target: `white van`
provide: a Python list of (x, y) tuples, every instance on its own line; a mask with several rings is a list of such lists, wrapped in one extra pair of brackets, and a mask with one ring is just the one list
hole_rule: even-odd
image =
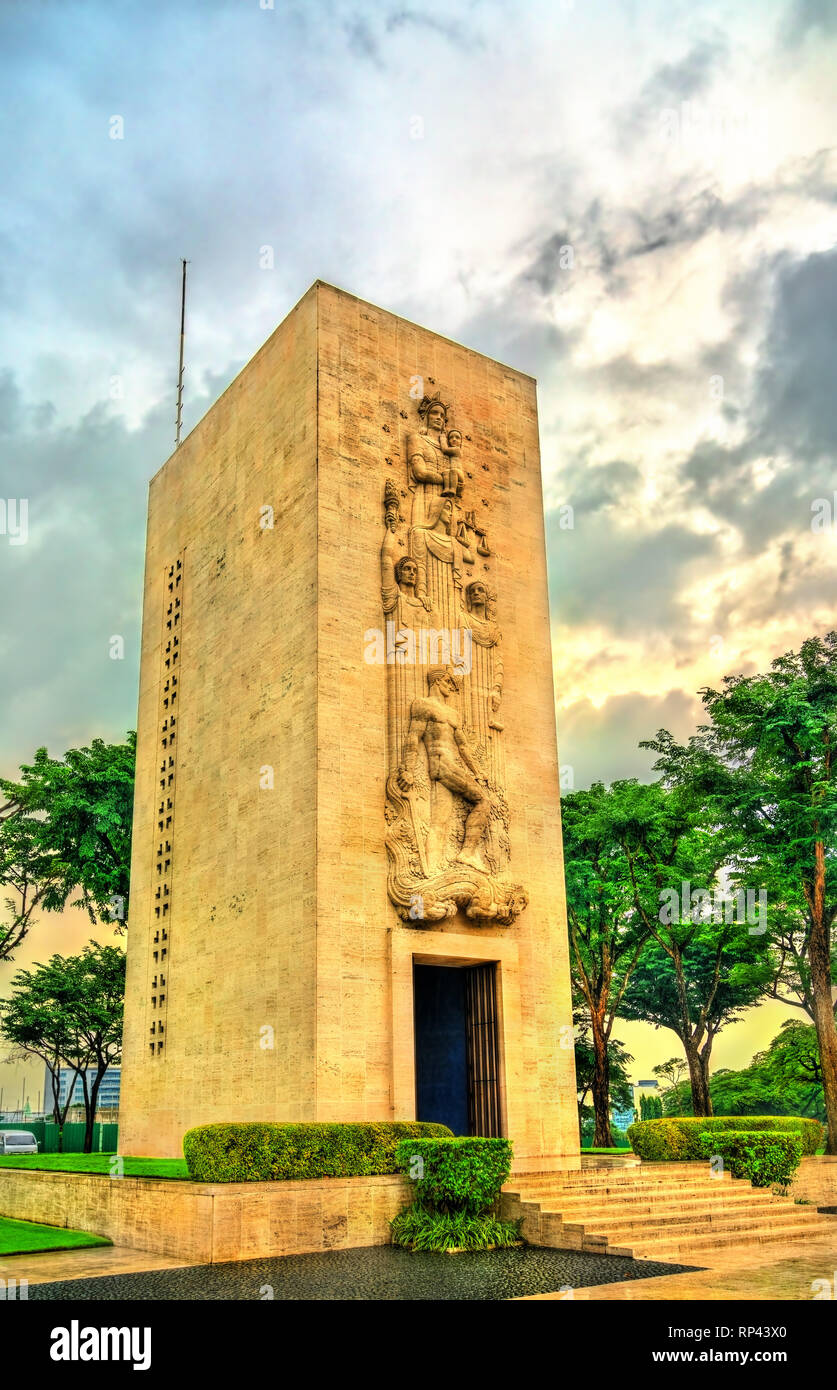
[(0, 1155), (26, 1155), (39, 1153), (38, 1142), (32, 1132), (22, 1131), (0, 1131)]

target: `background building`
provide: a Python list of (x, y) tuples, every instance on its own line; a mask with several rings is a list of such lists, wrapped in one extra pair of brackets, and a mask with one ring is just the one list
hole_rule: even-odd
[(635, 1083), (633, 1088), (636, 1116), (642, 1119), (642, 1096), (646, 1097), (646, 1100), (652, 1097), (662, 1100), (662, 1092), (657, 1079), (644, 1079)]
[[(121, 1067), (112, 1065), (106, 1072), (100, 1086), (98, 1097), (98, 1110), (118, 1110), (120, 1097)], [(59, 1080), (59, 1106), (64, 1106), (71, 1083), (73, 1087), (71, 1107), (84, 1105), (83, 1087), (80, 1076), (66, 1068), (62, 1068)], [(43, 1111), (49, 1116), (52, 1112), (52, 1083), (49, 1071), (45, 1069)], [(88, 1088), (92, 1087), (96, 1069), (87, 1069)]]

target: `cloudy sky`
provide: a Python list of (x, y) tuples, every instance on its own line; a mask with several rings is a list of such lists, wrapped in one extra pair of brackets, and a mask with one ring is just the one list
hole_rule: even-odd
[[(695, 692), (834, 626), (837, 511), (837, 133), (833, 92), (837, 39), (836, 0), (527, 0), (424, 0), (420, 6), (341, 0), (86, 0), (5, 0), (0, 12), (0, 80), (4, 177), (0, 203), (0, 499), (29, 499), (29, 540), (13, 545), (9, 514), (0, 535), (3, 688), (0, 769), (9, 774), (42, 743), (55, 753), (96, 736), (119, 739), (135, 720), (146, 485), (173, 447), (180, 256), (191, 259), (185, 428), (193, 425), (316, 277), (324, 279), (538, 376), (547, 513), (560, 754), (579, 786), (651, 770), (637, 743), (664, 725), (686, 736), (700, 711)], [(717, 1061), (739, 1066), (774, 1028), (774, 1009), (719, 1041)], [(677, 1050), (676, 1039), (625, 1029), (644, 1070)], [(78, 945), (76, 930), (42, 927), (28, 958)], [(125, 660), (109, 659), (109, 639), (124, 636)], [(835, 524), (812, 530), (813, 506)]]

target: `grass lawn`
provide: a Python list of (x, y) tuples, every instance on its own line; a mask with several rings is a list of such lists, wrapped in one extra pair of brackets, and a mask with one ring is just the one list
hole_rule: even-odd
[(633, 1150), (629, 1147), (598, 1147), (596, 1148), (581, 1148), (581, 1154), (618, 1155), (632, 1156)]
[(0, 1255), (10, 1255), (30, 1252), (51, 1251), (94, 1246), (107, 1246), (113, 1243), (107, 1238), (86, 1232), (0, 1217)]
[[(0, 1156), (0, 1168), (19, 1168), (105, 1175), (111, 1176), (111, 1162), (116, 1156), (108, 1153), (89, 1154), (47, 1154), (11, 1156)], [(190, 1178), (185, 1160), (147, 1157), (123, 1157), (124, 1175), (132, 1177), (149, 1177), (182, 1180)]]

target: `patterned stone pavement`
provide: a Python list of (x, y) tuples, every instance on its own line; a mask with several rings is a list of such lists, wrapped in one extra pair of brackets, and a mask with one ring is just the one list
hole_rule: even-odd
[[(679, 1271), (687, 1267), (532, 1247), (480, 1254), (412, 1254), (386, 1245), (371, 1248), (201, 1266), (176, 1266), (136, 1252), (107, 1251), (121, 1264), (125, 1252), (145, 1261), (145, 1269), (122, 1267), (111, 1273), (102, 1261), (95, 1276), (88, 1270), (70, 1278), (56, 1270), (52, 1277), (63, 1282), (31, 1281), (30, 1300), (193, 1300), (197, 1301), (320, 1300), (358, 1301), (389, 1300), (493, 1301), (580, 1288), (601, 1282), (628, 1281)], [(16, 1277), (25, 1277), (22, 1267)]]

